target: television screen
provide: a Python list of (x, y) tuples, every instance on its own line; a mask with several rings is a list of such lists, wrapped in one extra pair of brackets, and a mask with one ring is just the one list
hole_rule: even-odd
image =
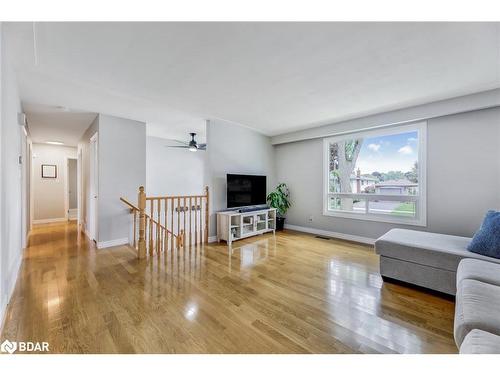
[(227, 208), (248, 206), (264, 204), (266, 203), (266, 176), (248, 175), (227, 174)]

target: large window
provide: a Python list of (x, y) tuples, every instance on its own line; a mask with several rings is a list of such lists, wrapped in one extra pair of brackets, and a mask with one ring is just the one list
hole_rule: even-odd
[(426, 225), (425, 180), (426, 176), (425, 169), (426, 123), (415, 124), (351, 133), (324, 139), (324, 215), (416, 225)]

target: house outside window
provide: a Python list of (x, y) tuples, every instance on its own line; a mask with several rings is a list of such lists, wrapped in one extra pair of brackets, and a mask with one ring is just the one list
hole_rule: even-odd
[(324, 139), (324, 215), (355, 219), (426, 226), (426, 122), (420, 122), (409, 125), (395, 126), (334, 136)]

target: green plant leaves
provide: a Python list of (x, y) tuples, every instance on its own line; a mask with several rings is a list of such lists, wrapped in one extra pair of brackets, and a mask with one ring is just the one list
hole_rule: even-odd
[(268, 203), (271, 207), (276, 208), (279, 216), (284, 216), (286, 212), (291, 205), (290, 198), (289, 200), (290, 195), (288, 187), (285, 183), (280, 183), (273, 192), (268, 195), (266, 199)]

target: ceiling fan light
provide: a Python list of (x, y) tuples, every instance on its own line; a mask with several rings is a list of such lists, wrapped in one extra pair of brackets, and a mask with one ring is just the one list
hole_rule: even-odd
[(189, 145), (189, 151), (194, 152), (198, 151), (197, 150), (197, 147), (195, 145), (191, 145), (190, 147)]

